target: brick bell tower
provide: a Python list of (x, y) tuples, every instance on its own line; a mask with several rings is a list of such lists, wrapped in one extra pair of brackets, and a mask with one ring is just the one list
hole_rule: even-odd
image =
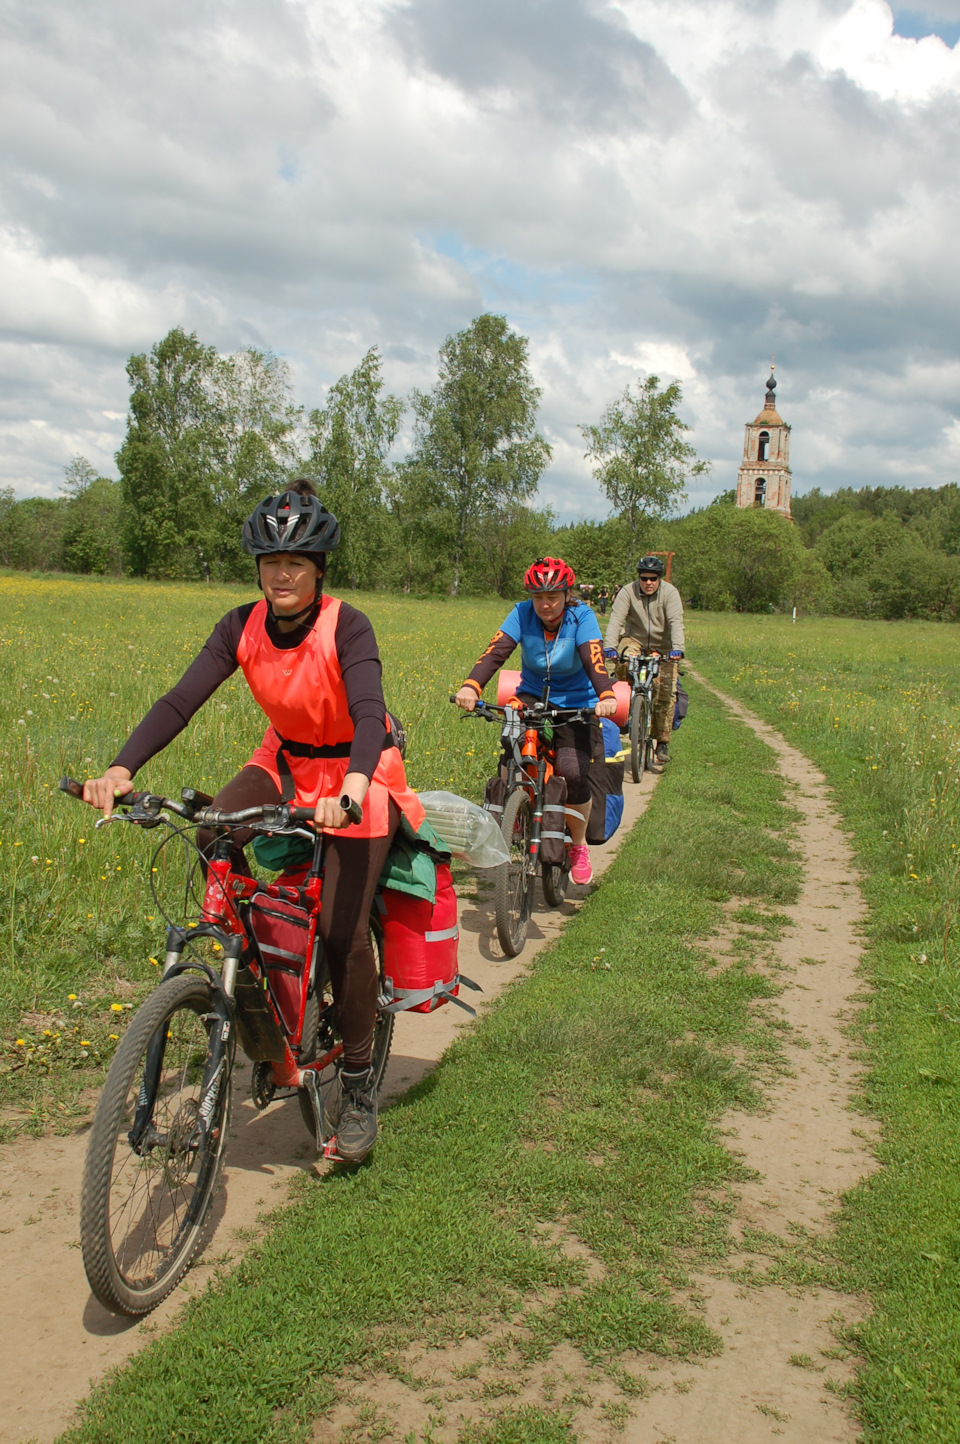
[(776, 382), (772, 363), (763, 408), (754, 421), (746, 424), (743, 460), (738, 473), (737, 507), (763, 506), (790, 518), (791, 472), (789, 462), (790, 426), (783, 421), (776, 408)]

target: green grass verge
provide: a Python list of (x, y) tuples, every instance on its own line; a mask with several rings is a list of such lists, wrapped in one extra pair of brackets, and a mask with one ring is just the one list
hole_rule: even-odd
[[(619, 1366), (625, 1350), (690, 1355), (716, 1353), (720, 1340), (676, 1296), (691, 1259), (723, 1256), (728, 1244), (728, 1185), (744, 1175), (716, 1132), (725, 1111), (758, 1102), (758, 1078), (780, 1058), (772, 984), (742, 957), (724, 970), (708, 974), (698, 942), (717, 929), (725, 899), (743, 897), (751, 925), (796, 897), (798, 877), (786, 836), (793, 821), (769, 749), (695, 687), (694, 714), (646, 814), (600, 885), (555, 945), (538, 956), (531, 977), (508, 988), (481, 1023), (459, 1039), (435, 1071), (385, 1115), (381, 1139), (367, 1166), (302, 1180), (292, 1201), (234, 1271), (186, 1306), (181, 1323), (91, 1395), (82, 1424), (63, 1437), (75, 1444), (154, 1439), (220, 1444), (307, 1440), (315, 1419), (333, 1404), (346, 1370), (399, 1369), (406, 1341), (484, 1337), (498, 1322), (524, 1320), (517, 1347), (530, 1368), (566, 1339), (634, 1395), (644, 1387)], [(463, 1442), (568, 1441), (570, 1416), (554, 1409), (508, 1409), (491, 1401), (488, 1417), (463, 1428)], [(603, 1267), (595, 1278), (546, 1236), (546, 1224), (580, 1239)]]
[(848, 1195), (835, 1247), (853, 1283), (870, 1292), (874, 1311), (851, 1333), (864, 1362), (855, 1387), (866, 1440), (960, 1440), (960, 932), (956, 923), (960, 850), (960, 640), (955, 629), (928, 624), (806, 620), (793, 626), (783, 617), (693, 617), (691, 654), (708, 677), (775, 725), (824, 771), (853, 837), (869, 912), (864, 970), (875, 989), (857, 1027), (869, 1069), (864, 1104), (882, 1121), (881, 1171)]

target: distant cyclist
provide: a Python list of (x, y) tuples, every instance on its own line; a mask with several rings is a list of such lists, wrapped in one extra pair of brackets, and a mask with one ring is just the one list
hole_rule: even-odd
[(638, 563), (638, 581), (621, 588), (614, 602), (606, 631), (605, 647), (622, 661), (630, 655), (656, 653), (662, 659), (653, 697), (651, 733), (656, 743), (656, 761), (661, 767), (669, 762), (669, 740), (672, 727), (679, 659), (683, 658), (685, 645), (682, 600), (676, 587), (664, 580), (665, 566), (661, 557), (646, 554)]
[(599, 610), (601, 615), (605, 615), (610, 598), (609, 590), (606, 585), (602, 585), (597, 594), (597, 599), (599, 603)]
[[(538, 702), (547, 686), (549, 703), (561, 708), (592, 708), (598, 716), (613, 716), (617, 704), (604, 664), (600, 628), (592, 608), (570, 596), (576, 581), (574, 572), (562, 559), (546, 557), (537, 560), (524, 575), (524, 586), (531, 598), (514, 606), (456, 696), (456, 703), (467, 712), (474, 710), (484, 687), (520, 644), (521, 650), (521, 678), (517, 695), (521, 703)], [(591, 808), (588, 770), (595, 744), (589, 723), (568, 723), (557, 726), (553, 735), (556, 749), (555, 771), (567, 780), (567, 802), (580, 816), (569, 815), (571, 880), (579, 886), (590, 882), (593, 874), (585, 834)]]

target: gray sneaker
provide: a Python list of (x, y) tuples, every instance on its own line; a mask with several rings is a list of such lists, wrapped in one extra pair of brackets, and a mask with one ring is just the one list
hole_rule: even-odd
[(655, 760), (658, 765), (663, 766), (670, 762), (668, 742), (662, 741), (657, 743), (655, 754)]
[(324, 1100), (324, 1116), (330, 1132), (336, 1134), (337, 1153), (346, 1161), (358, 1163), (367, 1155), (376, 1140), (378, 1129), (378, 1103), (372, 1067), (357, 1072), (339, 1071), (335, 1089), (330, 1090), (333, 1096)]

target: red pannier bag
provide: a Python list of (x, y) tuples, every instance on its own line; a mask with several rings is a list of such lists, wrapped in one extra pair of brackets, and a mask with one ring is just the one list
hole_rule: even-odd
[(289, 1035), (294, 1035), (298, 1026), (303, 972), (306, 965), (306, 952), (309, 928), (309, 917), (305, 910), (293, 903), (256, 892), (250, 904), (250, 921), (261, 955), (269, 988), (282, 1022)]
[(449, 866), (444, 863), (436, 863), (436, 895), (434, 904), (386, 886), (378, 892), (377, 903), (383, 933), (385, 988), (379, 1004), (384, 1011), (429, 1013), (451, 1000), (475, 1016), (475, 1010), (457, 996), (461, 983), (478, 991), (479, 986), (460, 974), (457, 967), (458, 949), (457, 901)]

